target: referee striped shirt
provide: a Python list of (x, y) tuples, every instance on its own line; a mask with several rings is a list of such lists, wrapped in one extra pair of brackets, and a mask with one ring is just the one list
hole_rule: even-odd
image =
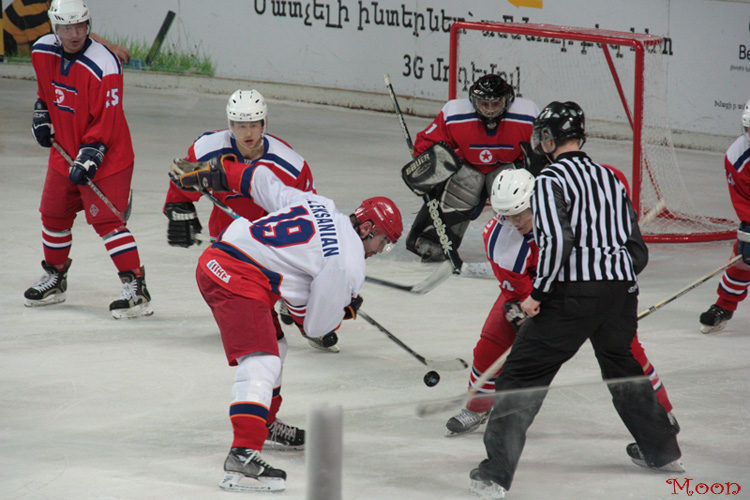
[(553, 165), (545, 167), (536, 179), (532, 203), (535, 238), (539, 248), (539, 259), (532, 297), (539, 301), (550, 292), (555, 281), (636, 281), (636, 271), (645, 267), (645, 261), (634, 265), (633, 258), (626, 247), (628, 240), (637, 239), (647, 255), (626, 188), (611, 169), (593, 162), (582, 150), (560, 154)]

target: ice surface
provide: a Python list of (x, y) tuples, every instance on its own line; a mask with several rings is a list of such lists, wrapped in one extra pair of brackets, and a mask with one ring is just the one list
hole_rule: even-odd
[[(0, 499), (66, 500), (161, 499), (226, 499), (229, 495), (217, 487), (231, 439), (228, 409), (234, 370), (226, 365), (217, 328), (194, 283), (194, 271), (200, 248), (170, 248), (166, 242), (166, 219), (161, 213), (171, 158), (184, 155), (192, 140), (204, 131), (225, 127), (225, 96), (126, 88), (124, 103), (136, 150), (133, 212), (129, 223), (146, 266), (155, 316), (115, 322), (106, 309), (122, 287), (96, 233), (80, 217), (75, 226), (67, 303), (43, 308), (24, 308), (22, 293), (42, 272), (38, 206), (45, 172), (46, 151), (36, 145), (29, 130), (36, 83), (2, 78), (0, 85), (1, 263), (0, 308)], [(304, 427), (309, 410), (319, 403), (344, 406), (344, 499), (468, 499), (469, 471), (485, 456), (481, 433), (450, 439), (443, 437), (447, 413), (417, 419), (414, 403), (459, 395), (466, 389), (468, 372), (444, 372), (438, 386), (428, 389), (421, 380), (428, 369), (363, 320), (348, 322), (340, 329), (340, 355), (312, 350), (293, 328), (287, 328), (290, 349), (285, 368), (281, 419)], [(707, 336), (698, 332), (698, 315), (715, 300), (716, 278), (643, 320), (639, 336), (666, 386), (682, 428), (679, 438), (690, 484), (737, 482), (744, 488), (735, 498), (750, 498), (750, 313), (743, 303), (725, 331)], [(530, 432), (509, 499), (662, 499), (687, 497), (667, 483), (670, 474), (658, 474), (633, 466), (624, 451), (631, 439), (614, 410), (588, 343), (561, 371)], [(311, 165), (319, 192), (336, 200), (341, 211), (352, 211), (364, 197), (386, 194), (399, 203), (408, 229), (421, 201), (400, 181), (399, 170), (409, 157), (395, 115), (310, 105), (270, 101), (269, 131), (289, 142)], [(470, 360), (481, 326), (499, 291), (496, 280), (453, 277), (426, 296), (412, 295), (371, 284), (363, 286), (364, 311), (426, 358), (459, 357)], [(641, 276), (641, 310), (661, 300), (730, 259), (731, 242), (651, 246), (651, 263)], [(721, 153), (679, 151), (680, 164), (697, 204), (709, 214), (734, 218), (725, 185)], [(389, 255), (367, 261), (370, 275), (410, 284), (419, 282), (434, 269), (407, 252), (402, 243)], [(305, 499), (304, 454), (267, 451), (264, 458), (288, 472), (287, 490), (278, 498)], [(470, 228), (460, 253), (467, 262), (482, 263), (481, 229), (487, 212)], [(625, 166), (624, 156), (605, 142), (592, 140), (585, 146), (595, 160)], [(428, 120), (406, 118), (412, 134), (424, 127)], [(205, 200), (198, 205), (205, 227), (211, 206)]]

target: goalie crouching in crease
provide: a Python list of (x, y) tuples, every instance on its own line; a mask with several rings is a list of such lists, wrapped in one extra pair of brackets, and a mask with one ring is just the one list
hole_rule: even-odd
[(196, 275), (199, 288), (218, 325), (229, 364), (237, 367), (230, 412), (234, 436), (232, 446), (224, 465), (225, 475), (220, 484), (221, 488), (231, 491), (279, 491), (285, 488), (286, 472), (266, 464), (260, 454), (269, 431), (265, 422), (273, 421), (281, 403), (280, 390), (282, 365), (287, 351), (287, 344), (273, 307), (280, 297), (285, 301), (293, 318), (306, 335), (315, 338), (334, 336), (343, 319), (354, 319), (362, 302), (359, 292), (364, 282), (366, 271), (365, 259), (390, 250), (404, 231), (400, 213), (394, 202), (384, 197), (367, 198), (349, 217), (338, 211), (331, 199), (287, 186), (265, 166), (240, 163), (232, 154), (193, 164), (178, 158), (172, 166), (171, 179), (184, 190), (199, 186), (216, 191), (235, 190), (250, 198), (270, 214), (251, 222), (243, 218), (236, 219), (200, 257)]
[[(404, 181), (417, 194), (424, 197), (425, 203), (417, 214), (406, 241), (407, 249), (421, 257), (423, 262), (437, 262), (445, 259), (443, 231), (447, 234), (453, 250), (457, 250), (471, 220), (476, 219), (482, 212), (495, 176), (504, 169), (520, 165), (523, 160), (521, 143), (530, 139), (533, 123), (540, 110), (530, 99), (516, 98), (513, 88), (499, 75), (489, 74), (481, 77), (471, 86), (468, 98), (449, 100), (439, 114), (425, 130), (417, 134), (413, 151), (415, 159), (402, 170)], [(441, 227), (434, 227), (439, 219)]]

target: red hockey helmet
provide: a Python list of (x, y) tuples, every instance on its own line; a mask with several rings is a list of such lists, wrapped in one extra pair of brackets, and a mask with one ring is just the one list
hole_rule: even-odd
[(355, 210), (354, 214), (357, 220), (360, 224), (370, 220), (378, 230), (383, 231), (391, 243), (395, 243), (400, 238), (403, 231), (402, 217), (398, 208), (394, 202), (388, 198), (384, 197), (373, 197), (363, 201), (361, 205)]

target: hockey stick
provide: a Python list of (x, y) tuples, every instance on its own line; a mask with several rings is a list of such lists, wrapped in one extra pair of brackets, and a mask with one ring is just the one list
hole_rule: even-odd
[(380, 324), (363, 311), (359, 309), (358, 316), (374, 326), (383, 333), (391, 340), (409, 353), (424, 365), (437, 370), (452, 371), (461, 371), (469, 366), (463, 359), (459, 358), (444, 360), (429, 360), (414, 351)]
[[(461, 274), (461, 266), (462, 262), (454, 246), (453, 239), (449, 236), (447, 227), (443, 222), (443, 212), (440, 208), (438, 200), (433, 200), (428, 193), (422, 197), (427, 206), (431, 208), (429, 212), (435, 230), (439, 235), (442, 230), (445, 234), (447, 241), (443, 242), (441, 237), (441, 244), (446, 255), (453, 268), (453, 274)], [(414, 144), (411, 139), (401, 108), (398, 104), (398, 99), (391, 83), (391, 78), (387, 73), (383, 75), (383, 81), (393, 104), (393, 108), (396, 112), (396, 116), (408, 148), (411, 156), (414, 152)], [(436, 271), (443, 280), (434, 284), (433, 288), (449, 277), (444, 276), (442, 270)]]
[(700, 278), (691, 284), (680, 290), (671, 296), (653, 305), (639, 314), (637, 318), (639, 320), (653, 313), (680, 297), (691, 291), (721, 272), (734, 265), (741, 260), (742, 256), (740, 255), (736, 255), (726, 263)]
[(453, 265), (448, 261), (444, 261), (432, 274), (422, 281), (414, 285), (405, 285), (382, 279), (366, 276), (365, 281), (375, 284), (392, 288), (420, 295), (428, 293), (434, 289), (440, 284), (453, 274)]
[(236, 213), (233, 209), (220, 200), (205, 188), (201, 186), (197, 188), (200, 193), (211, 201), (217, 207), (223, 211), (233, 219), (237, 219), (240, 218), (240, 215)]
[[(90, 178), (86, 177), (86, 183), (92, 190), (122, 223), (126, 223), (130, 215), (132, 207), (132, 189), (130, 190), (127, 207), (125, 213), (120, 212), (109, 199)], [(70, 166), (72, 166), (74, 161), (56, 140), (52, 139), (52, 146), (60, 153)]]
[(502, 366), (510, 353), (511, 349), (509, 348), (491, 364), (477, 380), (471, 385), (471, 389), (458, 397), (440, 401), (423, 403), (417, 405), (416, 412), (417, 416), (423, 418), (433, 414), (455, 409), (459, 407), (475, 397), (479, 394), (478, 388), (484, 386), (487, 381), (495, 376)]

